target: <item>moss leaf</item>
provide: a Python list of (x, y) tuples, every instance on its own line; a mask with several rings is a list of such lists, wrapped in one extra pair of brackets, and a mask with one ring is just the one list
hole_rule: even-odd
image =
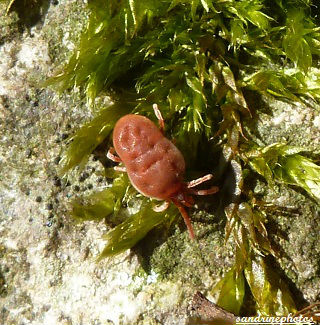
[(94, 193), (87, 197), (81, 199), (77, 199), (73, 201), (72, 206), (72, 210), (71, 215), (75, 218), (79, 220), (100, 220), (106, 217), (115, 212), (117, 212), (117, 208), (120, 204), (124, 196), (129, 185), (128, 178), (126, 174), (122, 174), (113, 181), (113, 186), (102, 191)]
[(290, 313), (294, 313), (296, 309), (292, 296), (286, 284), (276, 272), (267, 264), (263, 258), (259, 257), (254, 257), (252, 256), (247, 265), (244, 272), (247, 281), (257, 304), (257, 311), (263, 315), (286, 315)]
[(69, 140), (71, 141), (62, 159), (62, 167), (59, 174), (64, 174), (69, 170), (80, 164), (85, 164), (93, 150), (100, 144), (110, 135), (117, 120), (122, 116), (130, 112), (132, 108), (129, 104), (118, 102), (100, 111), (94, 119), (81, 127)]
[(152, 210), (152, 202), (146, 199), (142, 204), (139, 212), (131, 216), (125, 221), (107, 233), (104, 238), (108, 242), (100, 256), (99, 259), (116, 255), (132, 247), (146, 235), (151, 229), (164, 222), (174, 217), (178, 214), (177, 209), (172, 205), (166, 210), (162, 212), (156, 212)]
[(281, 157), (279, 160), (279, 166), (274, 170), (274, 174), (277, 179), (288, 184), (296, 185), (302, 188), (308, 192), (311, 196), (320, 201), (320, 167), (314, 163), (309, 159), (298, 154)]
[(265, 178), (271, 184), (275, 181), (287, 184), (299, 186), (305, 190), (309, 195), (318, 200), (320, 200), (320, 166), (316, 165), (312, 160), (301, 155), (299, 152), (303, 151), (303, 148), (290, 146), (280, 143), (276, 143), (269, 146), (255, 150), (248, 154), (249, 158), (249, 164), (254, 170)]
[(217, 304), (221, 307), (239, 316), (240, 309), (243, 303), (244, 296), (245, 292), (245, 281), (244, 276), (242, 272), (238, 273), (235, 267), (226, 273), (226, 274), (218, 283), (213, 290), (213, 294), (218, 293)]
[[(297, 9), (289, 11), (287, 19), (287, 32), (283, 39), (283, 47), (288, 58), (292, 60), (300, 69), (306, 73), (312, 64), (312, 55), (311, 51), (310, 46), (305, 37), (306, 33), (307, 35), (311, 29), (309, 28), (314, 26), (312, 22), (307, 20), (302, 10), (295, 10)], [(312, 45), (312, 36), (309, 40)]]
[(289, 34), (284, 38), (283, 42), (283, 46), (287, 56), (298, 66), (306, 73), (311, 66), (312, 64), (312, 57), (310, 48), (308, 42), (302, 37), (300, 37), (296, 35)]

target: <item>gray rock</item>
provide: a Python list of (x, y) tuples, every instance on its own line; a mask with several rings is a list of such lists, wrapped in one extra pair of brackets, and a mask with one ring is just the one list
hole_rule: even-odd
[[(12, 12), (0, 21), (0, 247), (0, 324), (20, 324), (45, 325), (112, 324), (184, 324), (187, 318), (187, 307), (197, 289), (207, 294), (221, 275), (233, 264), (233, 241), (224, 244), (224, 221), (215, 216), (205, 213), (206, 220), (210, 220), (210, 224), (201, 224), (202, 212), (194, 210), (194, 225), (199, 237), (199, 243), (191, 243), (186, 232), (177, 226), (173, 235), (150, 246), (148, 236), (135, 248), (134, 253), (126, 252), (115, 258), (96, 263), (95, 259), (104, 246), (101, 236), (108, 229), (104, 223), (87, 222), (80, 224), (71, 219), (68, 214), (70, 199), (76, 196), (79, 191), (88, 191), (88, 184), (94, 184), (95, 191), (107, 185), (99, 179), (104, 168), (97, 162), (90, 159), (88, 165), (92, 170), (83, 182), (79, 182), (79, 175), (76, 171), (61, 179), (60, 186), (56, 185), (60, 154), (67, 147), (64, 134), (72, 132), (93, 116), (76, 89), (70, 93), (59, 95), (49, 89), (42, 89), (41, 84), (55, 68), (66, 60), (86, 22), (87, 14), (84, 1), (62, 0), (56, 5), (50, 4), (36, 24), (21, 31), (16, 13)], [(320, 299), (320, 285), (319, 274), (320, 256), (319, 237), (320, 231), (319, 206), (307, 197), (288, 187), (279, 186), (277, 193), (271, 192), (262, 182), (257, 188), (258, 193), (264, 193), (265, 200), (275, 202), (286, 210), (291, 207), (289, 213), (270, 214), (270, 218), (288, 237), (283, 239), (275, 235), (286, 254), (279, 262), (287, 277), (307, 301)], [(271, 98), (266, 98), (267, 103), (274, 107), (273, 116), (265, 115), (258, 123), (258, 135), (268, 144), (285, 139), (313, 150), (319, 150), (319, 111), (314, 111), (310, 107), (286, 105)], [(5, 5), (0, 1), (0, 17), (5, 13)]]

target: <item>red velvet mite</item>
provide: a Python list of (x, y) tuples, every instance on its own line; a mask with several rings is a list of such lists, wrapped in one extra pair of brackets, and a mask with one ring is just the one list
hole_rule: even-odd
[(174, 203), (180, 211), (183, 217), (191, 238), (195, 238), (190, 219), (183, 205), (189, 207), (194, 203), (191, 194), (202, 195), (214, 194), (218, 191), (218, 187), (213, 187), (206, 190), (195, 190), (194, 187), (212, 178), (212, 173), (201, 178), (188, 182), (183, 182), (185, 171), (185, 161), (183, 156), (173, 143), (163, 135), (164, 126), (164, 122), (160, 112), (156, 104), (154, 104), (153, 109), (159, 121), (160, 129), (150, 120), (143, 116), (131, 114), (124, 116), (118, 120), (114, 128), (113, 135), (113, 142), (114, 148), (110, 148), (106, 156), (113, 161), (123, 163), (125, 167), (115, 167), (115, 169), (122, 171), (126, 171), (132, 184), (139, 192), (145, 196), (160, 200), (165, 200), (164, 204), (153, 209), (156, 211), (163, 211), (168, 207), (170, 202)]

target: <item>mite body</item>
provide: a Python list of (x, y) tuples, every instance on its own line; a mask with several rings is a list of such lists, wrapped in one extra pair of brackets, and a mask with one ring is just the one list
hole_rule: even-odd
[[(202, 190), (198, 191), (191, 188), (197, 185), (212, 178), (211, 173), (199, 179), (187, 183), (183, 182), (185, 170), (185, 161), (183, 156), (173, 143), (163, 135), (164, 122), (156, 104), (153, 107), (160, 124), (160, 129), (150, 120), (143, 116), (130, 114), (122, 117), (116, 124), (113, 133), (113, 142), (114, 148), (109, 149), (107, 157), (116, 162), (122, 162), (126, 168), (116, 167), (115, 168), (122, 171), (127, 171), (129, 178), (132, 184), (139, 192), (148, 197), (166, 201), (165, 205), (156, 208), (159, 212), (168, 207), (169, 203), (172, 202), (177, 206), (181, 213), (187, 226), (191, 238), (194, 238), (194, 234), (190, 219), (183, 205), (189, 207), (193, 205), (193, 200), (190, 194), (205, 195), (212, 194), (218, 191), (218, 187), (213, 187), (207, 190)], [(118, 156), (113, 155), (115, 150)]]
[(147, 118), (143, 116), (129, 114), (123, 117), (118, 121), (114, 129), (113, 136), (113, 143), (116, 152), (125, 166), (130, 180), (134, 187), (144, 195), (161, 200), (165, 200), (174, 195), (181, 190), (185, 169), (185, 162), (183, 157), (179, 150), (166, 138), (155, 124)]

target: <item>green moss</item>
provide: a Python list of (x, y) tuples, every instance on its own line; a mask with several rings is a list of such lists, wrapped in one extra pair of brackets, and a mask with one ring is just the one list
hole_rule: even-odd
[(62, 162), (61, 174), (63, 174), (70, 169), (78, 165), (84, 165), (87, 161), (91, 153), (102, 143), (109, 137), (116, 122), (121, 116), (130, 112), (130, 105), (119, 102), (107, 107), (99, 112), (99, 114), (91, 121), (78, 130), (76, 134), (70, 138), (71, 142), (67, 150), (64, 155)]
[(320, 177), (320, 167), (311, 161), (312, 160), (302, 156), (300, 153), (305, 150), (303, 148), (295, 147), (291, 147), (283, 144), (275, 143), (275, 144), (256, 150), (247, 153), (250, 167), (263, 176), (269, 183), (271, 187), (275, 180), (282, 183), (298, 186), (303, 189), (314, 198), (319, 201), (320, 199), (320, 185), (319, 181)]
[[(119, 117), (129, 112), (135, 112), (152, 118), (152, 103), (158, 103), (166, 123), (166, 132), (174, 137), (187, 162), (188, 173), (202, 174), (204, 170), (214, 170), (221, 187), (219, 211), (212, 209), (226, 217), (226, 240), (231, 237), (235, 244), (235, 263), (216, 288), (219, 304), (238, 314), (246, 302), (245, 287), (247, 282), (255, 301), (256, 312), (278, 314), (289, 313), (295, 310), (291, 291), (284, 282), (273, 270), (268, 261), (281, 258), (271, 240), (266, 225), (271, 210), (253, 191), (256, 177), (258, 173), (266, 180), (265, 191), (273, 191), (277, 183), (294, 186), (305, 191), (316, 200), (320, 199), (319, 178), (319, 166), (299, 148), (278, 142), (265, 145), (256, 127), (265, 111), (251, 98), (275, 98), (280, 101), (301, 105), (307, 103), (310, 110), (315, 113), (320, 99), (320, 74), (316, 68), (320, 52), (320, 32), (316, 22), (315, 3), (311, 1), (254, 0), (234, 1), (189, 0), (165, 1), (111, 1), (95, 0), (89, 2), (90, 17), (78, 45), (65, 67), (46, 83), (62, 90), (82, 87), (91, 107), (95, 107), (95, 99), (102, 94), (108, 94), (115, 103), (97, 113), (95, 118), (76, 132), (65, 154), (63, 174), (78, 165), (82, 166), (94, 150), (106, 150), (114, 124)], [(152, 203), (145, 199), (136, 213), (131, 213), (128, 204), (133, 197), (141, 204), (141, 197), (124, 194), (124, 189), (117, 194), (111, 191), (117, 187), (115, 180), (112, 188), (96, 195), (101, 201), (92, 203), (92, 197), (88, 197), (89, 206), (74, 206), (80, 219), (100, 219), (113, 212), (130, 216), (105, 235), (107, 245), (101, 256), (112, 256), (134, 246), (153, 228), (164, 222), (170, 225), (177, 211), (173, 207), (161, 215), (151, 211)], [(183, 262), (172, 258), (172, 252), (178, 252), (185, 243), (179, 242), (171, 246), (155, 247), (149, 262), (160, 275), (167, 276), (176, 270), (182, 271)], [(201, 279), (186, 266), (187, 272), (191, 272), (194, 285), (201, 285)], [(269, 112), (275, 111), (269, 101), (264, 103)], [(253, 268), (260, 270), (261, 278), (257, 278)]]

